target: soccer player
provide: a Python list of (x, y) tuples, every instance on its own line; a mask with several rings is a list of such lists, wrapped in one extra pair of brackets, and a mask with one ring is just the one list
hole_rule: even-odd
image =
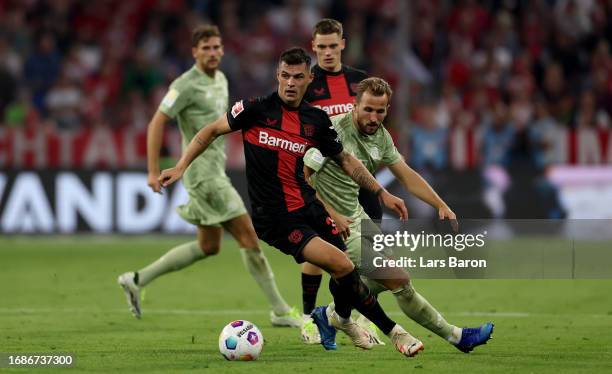
[[(306, 92), (304, 99), (312, 105), (321, 108), (330, 116), (342, 114), (352, 111), (357, 84), (368, 76), (365, 72), (342, 64), (341, 54), (346, 45), (346, 41), (343, 37), (343, 27), (339, 21), (325, 18), (320, 21), (313, 27), (311, 47), (316, 56), (317, 64), (313, 66), (312, 71), (314, 77)], [(315, 344), (320, 342), (318, 331), (310, 316), (316, 304), (316, 299), (322, 276), (322, 269), (305, 262), (302, 266), (301, 284), (302, 282), (303, 314), (304, 322), (301, 333), (302, 338), (305, 343)], [(359, 201), (370, 218), (379, 221), (382, 217), (382, 210), (377, 197), (362, 187), (359, 191)]]
[[(240, 246), (240, 250), (245, 266), (261, 288), (272, 307), (270, 318), (273, 325), (300, 327), (302, 322), (298, 310), (289, 307), (279, 293), (269, 263), (259, 247), (258, 239), (241, 197), (232, 185), (225, 171), (224, 137), (219, 137), (210, 147), (208, 152), (195, 160), (186, 172), (183, 181), (189, 196), (189, 202), (176, 210), (183, 219), (197, 226), (197, 240), (183, 244), (171, 249), (159, 259), (138, 271), (125, 273), (119, 276), (118, 281), (124, 290), (132, 312), (137, 318), (141, 318), (140, 290), (161, 275), (184, 268), (198, 261), (215, 255), (219, 252), (224, 228), (236, 239)], [(154, 192), (161, 193), (159, 160), (165, 123), (171, 118), (176, 119), (182, 136), (182, 141), (184, 148), (199, 130), (206, 127), (228, 109), (228, 84), (225, 76), (218, 68), (224, 53), (220, 32), (216, 26), (205, 25), (194, 29), (192, 36), (192, 54), (195, 60), (194, 66), (174, 81), (150, 123), (147, 136), (148, 184)]]
[(303, 155), (309, 147), (317, 147), (323, 155), (332, 159), (359, 185), (377, 193), (383, 204), (404, 218), (407, 214), (403, 201), (387, 192), (357, 159), (344, 151), (325, 112), (302, 102), (303, 95), (312, 78), (310, 71), (310, 58), (302, 48), (292, 48), (281, 54), (277, 70), (278, 89), (268, 96), (237, 102), (227, 114), (197, 133), (174, 168), (163, 170), (159, 179), (164, 187), (180, 178), (193, 160), (208, 148), (217, 136), (241, 129), (244, 143), (248, 189), (252, 204), (253, 221), (258, 236), (269, 244), (292, 256), (298, 264), (307, 261), (320, 267), (331, 274), (330, 287), (336, 305), (335, 310), (319, 316), (328, 328), (321, 333), (321, 341), (325, 349), (336, 349), (335, 328), (345, 332), (356, 346), (369, 350), (372, 346), (369, 334), (349, 317), (353, 307), (368, 318), (390, 337), (397, 350), (407, 356), (414, 356), (424, 346), (385, 314), (378, 302), (360, 278), (353, 264), (343, 252), (346, 248), (325, 208), (316, 198), (314, 189), (305, 181), (303, 171)]
[[(385, 290), (391, 291), (404, 314), (466, 353), (489, 339), (493, 328), (492, 323), (487, 323), (477, 328), (459, 328), (448, 323), (412, 286), (408, 273), (404, 270), (384, 269), (392, 273), (382, 277), (373, 266), (367, 266), (361, 262), (361, 220), (370, 220), (357, 200), (359, 186), (345, 174), (337, 164), (324, 157), (324, 154), (315, 148), (310, 148), (304, 158), (305, 176), (315, 188), (319, 197), (336, 223), (336, 227), (344, 239), (348, 249), (347, 253), (362, 275), (368, 277), (368, 284), (374, 293), (378, 293)], [(375, 170), (381, 165), (387, 166), (401, 184), (410, 192), (436, 209), (440, 219), (448, 219), (456, 226), (456, 215), (423, 178), (405, 163), (395, 146), (389, 133), (382, 125), (387, 113), (392, 93), (390, 86), (383, 79), (371, 77), (360, 82), (356, 88), (357, 93), (352, 111), (343, 115), (335, 116), (331, 120), (346, 151), (350, 152), (357, 158), (371, 171)], [(330, 309), (330, 307), (317, 307), (313, 316), (323, 313), (319, 309)]]

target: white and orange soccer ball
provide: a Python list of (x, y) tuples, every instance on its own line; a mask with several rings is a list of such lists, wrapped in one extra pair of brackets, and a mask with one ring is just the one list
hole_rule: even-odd
[(244, 320), (236, 320), (226, 325), (221, 332), (219, 338), (219, 349), (224, 358), (231, 361), (250, 361), (258, 359), (263, 348), (263, 336), (258, 328), (251, 322)]

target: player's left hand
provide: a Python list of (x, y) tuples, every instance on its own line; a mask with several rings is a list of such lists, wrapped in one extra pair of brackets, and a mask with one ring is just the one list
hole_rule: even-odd
[(439, 208), (438, 212), (440, 220), (449, 219), (450, 221), (451, 226), (454, 232), (458, 232), (458, 222), (455, 214), (448, 206), (444, 205)]
[(379, 199), (383, 205), (392, 210), (397, 214), (402, 221), (408, 218), (408, 214), (407, 209), (403, 200), (393, 195), (384, 189), (379, 195)]
[(177, 167), (173, 167), (173, 168), (166, 169), (162, 171), (158, 179), (159, 181), (163, 187), (167, 187), (181, 178), (183, 174), (183, 171)]

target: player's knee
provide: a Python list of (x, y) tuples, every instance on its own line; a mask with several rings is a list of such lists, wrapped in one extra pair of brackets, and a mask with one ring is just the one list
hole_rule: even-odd
[(394, 290), (406, 287), (410, 285), (410, 283), (408, 279), (387, 279), (386, 281), (385, 279), (385, 284), (386, 288), (390, 290)]
[(353, 271), (354, 265), (346, 255), (343, 252), (342, 255), (337, 257), (337, 259), (333, 261), (332, 271), (333, 273), (332, 275), (337, 278), (342, 277), (348, 274)]
[(399, 283), (396, 285), (398, 286), (393, 288), (389, 287), (389, 288), (396, 297), (400, 297), (399, 296), (410, 299), (414, 296), (415, 292), (415, 290), (409, 280), (408, 280), (404, 283)]
[(217, 243), (200, 242), (199, 244), (202, 251), (205, 255), (209, 256), (218, 254), (220, 250), (220, 245)]
[(259, 245), (257, 237), (253, 232), (253, 235), (244, 235), (238, 238), (237, 239), (238, 242), (241, 248), (259, 249)]
[(390, 290), (394, 290), (402, 288), (411, 287), (411, 284), (409, 276), (405, 271), (400, 272), (396, 272), (392, 274), (389, 278), (383, 279), (381, 280), (383, 284), (386, 288)]

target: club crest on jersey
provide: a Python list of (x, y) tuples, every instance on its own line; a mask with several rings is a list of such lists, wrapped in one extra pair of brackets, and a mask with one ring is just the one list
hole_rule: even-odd
[(231, 114), (233, 118), (236, 118), (244, 109), (243, 102), (242, 100), (237, 102), (232, 106), (231, 110)]
[(358, 83), (350, 83), (350, 90), (354, 93), (356, 93), (358, 89)]
[(313, 89), (313, 93), (317, 96), (321, 96), (325, 95), (326, 91), (324, 87), (320, 87), (322, 88), (315, 88)]
[(298, 244), (303, 238), (303, 234), (299, 229), (295, 229), (289, 234), (288, 239), (291, 243)]
[(313, 137), (315, 133), (316, 128), (315, 125), (309, 124), (303, 124), (303, 131), (305, 136), (309, 137)]
[(380, 160), (380, 153), (378, 147), (374, 146), (370, 148), (370, 156), (375, 160)]

